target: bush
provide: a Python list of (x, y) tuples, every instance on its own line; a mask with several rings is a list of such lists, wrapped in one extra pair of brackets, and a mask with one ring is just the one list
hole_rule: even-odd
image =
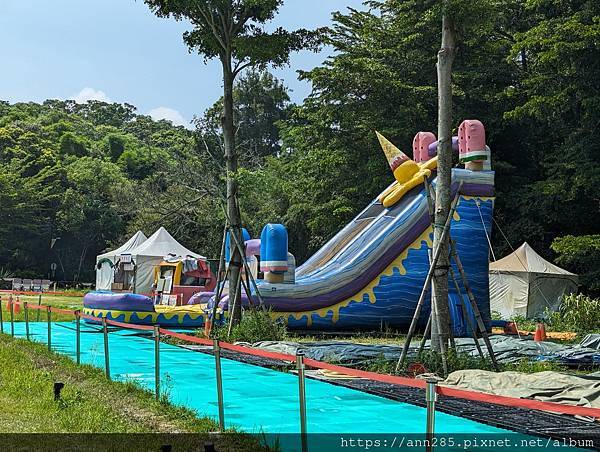
[(529, 331), (531, 332), (536, 330), (537, 322), (532, 319), (528, 319), (522, 315), (515, 315), (509, 319), (516, 324), (519, 330), (524, 331)]
[(600, 299), (594, 299), (588, 296), (581, 294), (571, 294), (563, 298), (559, 311), (557, 312), (548, 313), (548, 325), (555, 331), (571, 331), (581, 333), (589, 333), (595, 330), (600, 330)]
[(512, 371), (524, 373), (533, 373), (547, 371), (554, 371), (558, 372), (567, 371), (568, 369), (567, 367), (555, 362), (551, 361), (533, 361), (524, 358), (518, 361), (508, 364), (502, 365), (502, 371)]
[[(479, 356), (473, 356), (469, 354), (459, 352), (451, 348), (448, 351), (446, 360), (449, 373), (459, 370), (470, 369), (493, 370), (493, 363), (488, 359), (483, 359)], [(422, 363), (428, 372), (440, 375), (444, 375), (441, 353), (431, 350), (426, 350), (417, 356), (416, 362)]]
[(269, 310), (246, 310), (240, 323), (232, 328), (231, 336), (227, 336), (228, 326), (224, 325), (215, 329), (214, 333), (214, 337), (222, 340), (226, 340), (230, 342), (247, 342), (252, 343), (262, 341), (281, 341), (287, 339), (287, 331), (284, 325), (278, 321), (274, 321)]

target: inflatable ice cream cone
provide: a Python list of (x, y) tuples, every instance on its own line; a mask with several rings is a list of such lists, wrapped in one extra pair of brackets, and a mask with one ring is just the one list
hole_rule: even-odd
[(430, 171), (426, 169), (422, 169), (415, 161), (411, 159), (382, 135), (378, 132), (376, 132), (377, 137), (384, 152), (397, 183), (390, 187), (380, 195), (379, 200), (386, 207), (390, 207), (399, 201), (406, 192), (423, 182), (423, 176), (430, 176)]

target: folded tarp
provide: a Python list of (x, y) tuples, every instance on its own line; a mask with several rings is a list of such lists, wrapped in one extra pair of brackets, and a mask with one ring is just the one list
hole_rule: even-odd
[(460, 370), (452, 373), (440, 385), (465, 389), (497, 395), (520, 398), (525, 398), (571, 405), (600, 408), (600, 372), (586, 375), (573, 375), (549, 371), (527, 374), (516, 372), (504, 372), (498, 373), (481, 370)]

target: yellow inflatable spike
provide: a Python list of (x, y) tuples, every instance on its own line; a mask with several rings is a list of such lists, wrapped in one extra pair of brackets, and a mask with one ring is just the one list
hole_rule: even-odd
[(376, 130), (376, 135), (385, 154), (389, 164), (390, 168), (394, 171), (403, 163), (410, 160), (408, 156), (401, 151), (386, 138), (378, 132)]
[(423, 183), (423, 178), (430, 176), (432, 170), (437, 167), (437, 156), (425, 162), (418, 164), (407, 156), (381, 134), (377, 131), (376, 134), (394, 175), (396, 182), (385, 190), (378, 196), (378, 200), (387, 208), (391, 207), (395, 204), (409, 191), (413, 188)]

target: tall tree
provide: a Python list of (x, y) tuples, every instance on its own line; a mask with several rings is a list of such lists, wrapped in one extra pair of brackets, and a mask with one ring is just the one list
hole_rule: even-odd
[[(449, 337), (450, 317), (448, 303), (449, 236), (443, 234), (443, 227), (450, 212), (451, 196), (452, 150), (452, 104), (452, 67), (456, 52), (456, 31), (454, 22), (449, 10), (443, 12), (441, 48), (438, 53), (437, 68), (438, 90), (438, 161), (436, 191), (436, 201), (433, 249), (440, 250), (440, 256), (434, 271), (432, 296), (435, 304), (432, 314), (432, 320), (431, 341), (433, 349), (445, 348)], [(448, 0), (443, 0), (443, 7), (448, 8), (449, 4)]]
[(234, 243), (242, 243), (240, 211), (238, 201), (238, 183), (236, 177), (238, 169), (238, 160), (235, 136), (233, 86), (235, 78), (246, 68), (251, 67), (279, 66), (288, 63), (290, 53), (315, 43), (313, 39), (316, 35), (303, 29), (291, 32), (278, 28), (273, 32), (267, 32), (261, 25), (272, 21), (284, 0), (144, 0), (156, 15), (163, 17), (173, 17), (178, 20), (186, 19), (191, 22), (193, 29), (184, 33), (184, 40), (191, 51), (196, 51), (208, 59), (218, 58), (222, 64), (223, 84), (223, 115), (221, 119), (223, 134), (223, 143), (227, 175), (227, 215), (230, 227), (230, 233), (235, 237), (231, 242), (231, 256), (229, 278), (229, 297), (235, 308), (232, 313), (234, 322), (239, 320), (241, 316), (240, 289), (240, 276), (242, 257)]
[[(290, 108), (290, 100), (287, 89), (283, 83), (267, 71), (250, 70), (241, 76), (235, 83), (233, 92), (234, 104), (234, 120), (237, 125), (236, 140), (238, 147), (238, 158), (241, 166), (250, 168), (257, 166), (262, 166), (266, 157), (279, 155), (281, 150), (279, 129), (278, 124), (287, 119)], [(223, 99), (221, 98), (196, 121), (196, 125), (207, 145), (215, 149), (212, 155), (217, 156), (218, 150), (222, 148), (222, 133), (220, 117), (223, 111)]]

